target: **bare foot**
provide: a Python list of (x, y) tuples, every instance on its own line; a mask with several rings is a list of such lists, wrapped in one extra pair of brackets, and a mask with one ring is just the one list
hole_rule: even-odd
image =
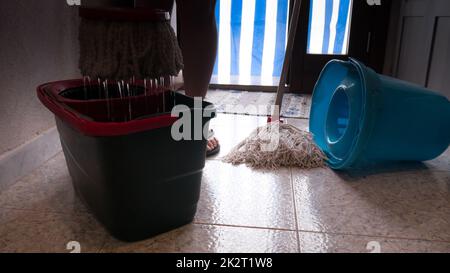
[(207, 142), (207, 156), (212, 156), (218, 153), (220, 149), (219, 141), (214, 137), (211, 137)]

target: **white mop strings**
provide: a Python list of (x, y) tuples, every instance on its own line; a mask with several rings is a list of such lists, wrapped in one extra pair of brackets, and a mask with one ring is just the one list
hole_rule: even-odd
[(248, 138), (239, 143), (227, 156), (223, 158), (224, 162), (235, 164), (245, 164), (251, 167), (261, 169), (276, 169), (282, 167), (296, 167), (308, 169), (324, 166), (327, 158), (314, 142), (311, 133), (299, 129), (291, 125), (278, 122), (272, 122), (253, 131)]
[(79, 32), (80, 52), (79, 67), (82, 74), (86, 76), (115, 79), (120, 79), (134, 77), (142, 79), (145, 78), (156, 78), (160, 76), (176, 76), (183, 67), (183, 58), (174, 31), (168, 22), (120, 22), (101, 20), (94, 20), (82, 18)]

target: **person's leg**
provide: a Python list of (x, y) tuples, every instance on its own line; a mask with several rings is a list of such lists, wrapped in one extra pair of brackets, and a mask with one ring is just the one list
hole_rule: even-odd
[(179, 21), (180, 32), (179, 36), (184, 62), (184, 68), (183, 73), (185, 90), (187, 95), (192, 96), (205, 97), (211, 77), (217, 53), (217, 31), (215, 17), (215, 0), (182, 0), (177, 2), (177, 18)]
[[(188, 96), (204, 98), (207, 92), (215, 61), (217, 52), (217, 31), (215, 17), (215, 8), (216, 0), (194, 0), (190, 1), (182, 0), (177, 2), (177, 18), (179, 21), (180, 32), (179, 36), (184, 62), (183, 74), (185, 91)], [(210, 153), (214, 151), (218, 151), (219, 143), (215, 137), (210, 137), (207, 143), (207, 151)]]

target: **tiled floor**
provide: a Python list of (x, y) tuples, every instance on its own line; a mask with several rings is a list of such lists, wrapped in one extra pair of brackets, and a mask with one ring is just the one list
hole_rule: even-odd
[[(211, 123), (222, 144), (221, 154), (206, 163), (200, 201), (194, 223), (148, 240), (135, 243), (124, 243), (112, 238), (100, 225), (80, 202), (73, 192), (63, 155), (59, 154), (40, 168), (0, 193), (0, 252), (70, 252), (66, 248), (67, 242), (76, 241), (80, 243), (82, 252), (370, 252), (371, 246), (379, 247), (382, 252), (450, 252), (450, 151), (436, 160), (422, 164), (399, 165), (382, 168), (370, 172), (338, 173), (325, 168), (311, 170), (283, 169), (275, 172), (255, 171), (243, 166), (236, 167), (223, 163), (219, 159), (258, 126), (266, 124), (265, 118), (245, 116), (221, 115)], [(286, 120), (301, 128), (307, 128), (308, 120)]]

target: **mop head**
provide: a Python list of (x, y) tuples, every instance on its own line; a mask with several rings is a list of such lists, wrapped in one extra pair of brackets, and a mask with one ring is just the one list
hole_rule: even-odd
[(301, 130), (291, 125), (285, 124), (278, 122), (272, 122), (253, 131), (249, 137), (237, 145), (222, 161), (234, 164), (245, 164), (253, 168), (262, 169), (277, 169), (281, 167), (296, 167), (308, 169), (325, 166), (326, 157), (320, 149), (314, 143), (311, 133)]
[(82, 75), (104, 78), (117, 79), (128, 79), (132, 77), (141, 78), (156, 78), (162, 75), (169, 76), (176, 76), (183, 67), (182, 55), (174, 31), (168, 22), (121, 22), (102, 20), (95, 20), (82, 18), (79, 31), (80, 54), (79, 65)]

